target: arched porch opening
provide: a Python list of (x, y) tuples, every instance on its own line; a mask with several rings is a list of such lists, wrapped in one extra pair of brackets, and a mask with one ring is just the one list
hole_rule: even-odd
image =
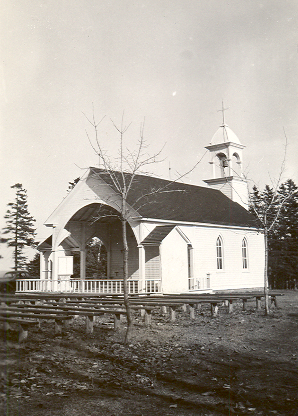
[[(123, 242), (121, 222), (118, 216), (118, 212), (111, 207), (100, 204), (93, 203), (82, 208), (75, 213), (65, 225), (65, 229), (70, 233), (70, 237), (77, 242), (77, 247), (72, 247), (71, 252), (75, 259), (75, 268), (73, 277), (77, 277), (79, 267), (80, 271), (80, 279), (123, 279)], [(137, 242), (131, 226), (127, 222), (127, 239), (129, 250), (128, 259), (129, 279), (138, 279), (139, 260)]]

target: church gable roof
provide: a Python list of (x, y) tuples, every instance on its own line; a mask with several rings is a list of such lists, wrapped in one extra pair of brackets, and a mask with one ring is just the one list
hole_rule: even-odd
[[(253, 227), (257, 226), (256, 219), (244, 208), (237, 203), (232, 201), (220, 191), (209, 188), (170, 181), (146, 175), (136, 175), (127, 198), (127, 203), (137, 211), (141, 217), (146, 218), (174, 221), (206, 223), (222, 225)], [(109, 173), (103, 169), (95, 168), (91, 168), (89, 175), (101, 179), (112, 187), (117, 192)], [(121, 173), (113, 171), (113, 174), (121, 184), (122, 182)], [(126, 184), (131, 178), (131, 173), (124, 173)]]

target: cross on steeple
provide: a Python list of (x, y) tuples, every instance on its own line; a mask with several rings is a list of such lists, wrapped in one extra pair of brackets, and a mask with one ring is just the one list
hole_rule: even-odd
[(223, 122), (222, 124), (225, 125), (225, 121), (224, 112), (230, 108), (228, 107), (229, 108), (224, 108), (224, 105), (222, 100), (222, 108), (221, 110), (217, 110), (219, 113), (219, 111), (222, 112)]

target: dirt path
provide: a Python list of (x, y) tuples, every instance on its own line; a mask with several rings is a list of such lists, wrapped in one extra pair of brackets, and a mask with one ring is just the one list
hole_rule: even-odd
[(274, 310), (268, 318), (261, 312), (256, 312), (252, 302), (247, 312), (241, 312), (241, 305), (236, 305), (234, 313), (229, 316), (223, 307), (217, 318), (211, 318), (207, 308), (197, 313), (195, 321), (191, 321), (186, 313), (180, 311), (176, 323), (170, 323), (168, 318), (157, 314), (153, 316), (151, 328), (146, 328), (140, 319), (136, 319), (132, 340), (128, 348), (122, 345), (124, 329), (115, 334), (108, 323), (96, 322), (93, 336), (86, 336), (83, 319), (78, 319), (71, 323), (62, 337), (53, 337), (49, 323), (43, 324), (41, 330), (33, 330), (29, 341), (21, 345), (15, 342), (15, 334), (5, 334), (1, 331), (0, 352), (1, 402), (0, 413), (7, 416), (70, 416), (76, 416), (177, 415), (181, 416), (204, 415), (298, 415), (298, 292), (286, 292), (280, 303), (281, 308)]

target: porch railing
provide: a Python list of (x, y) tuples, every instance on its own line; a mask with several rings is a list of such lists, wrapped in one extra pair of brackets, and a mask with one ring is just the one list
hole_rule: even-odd
[[(82, 293), (98, 293), (121, 294), (123, 293), (123, 280), (105, 279), (96, 280), (92, 279), (81, 280), (79, 279), (61, 279), (57, 280), (27, 279), (20, 279), (16, 281), (16, 292), (43, 292)], [(161, 288), (160, 280), (150, 280), (145, 281), (145, 293), (160, 292)], [(136, 294), (141, 292), (140, 284), (140, 280), (128, 280), (128, 290), (129, 294)]]
[(145, 280), (145, 293), (157, 293), (161, 292), (161, 282), (160, 280), (152, 279), (148, 279), (150, 280)]

